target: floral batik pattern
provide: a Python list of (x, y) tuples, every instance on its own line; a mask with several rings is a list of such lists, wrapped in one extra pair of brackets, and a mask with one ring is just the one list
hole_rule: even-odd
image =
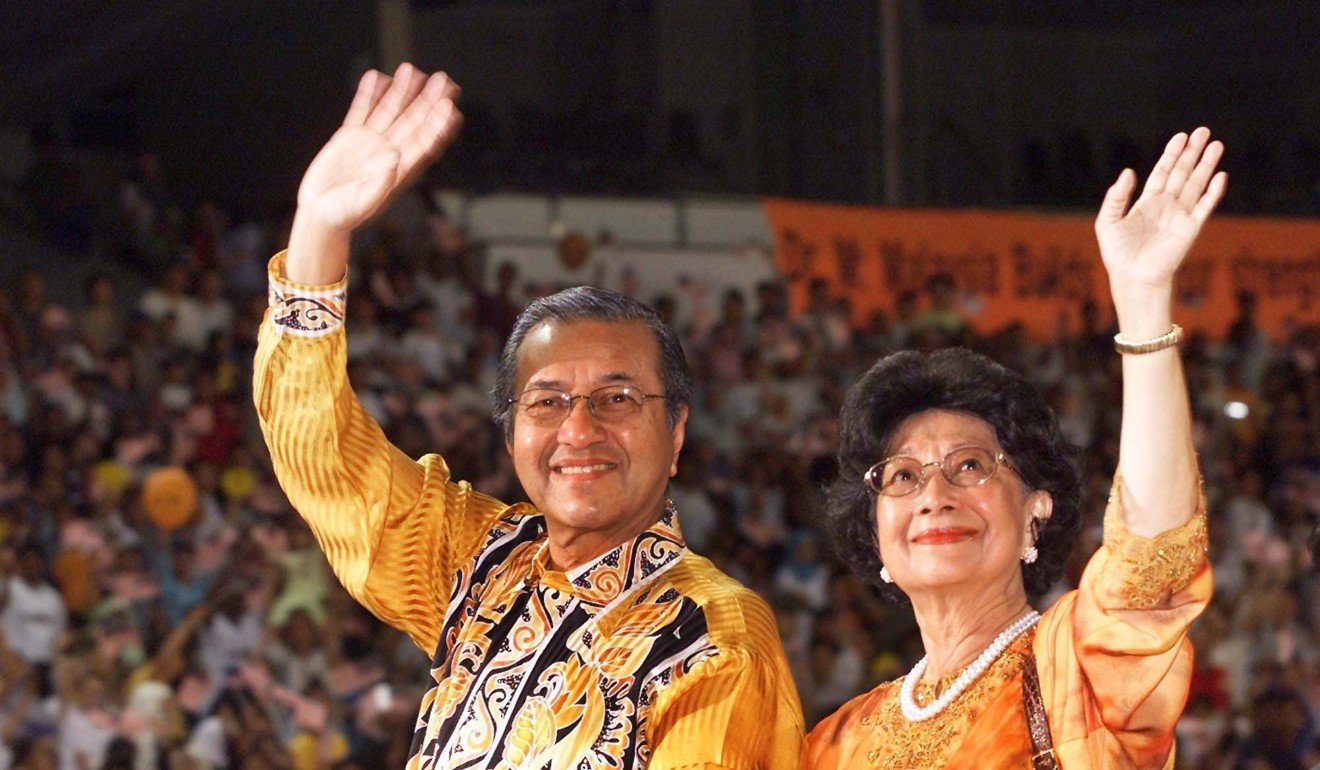
[(686, 552), (673, 509), (667, 510), (655, 526), (576, 570), (564, 574), (548, 568), (543, 517), (515, 515), (498, 520), (474, 562), (458, 574), (432, 669), (436, 684), (424, 699), (416, 728), (410, 768), (572, 768), (621, 770), (644, 767), (649, 754), (645, 734), (646, 718), (659, 690), (715, 654), (701, 608), (662, 579)]

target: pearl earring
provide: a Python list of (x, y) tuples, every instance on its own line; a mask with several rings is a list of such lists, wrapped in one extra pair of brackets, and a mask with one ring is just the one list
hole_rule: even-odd
[(888, 584), (892, 584), (893, 580), (887, 568), (882, 566), (880, 573), (881, 580)]

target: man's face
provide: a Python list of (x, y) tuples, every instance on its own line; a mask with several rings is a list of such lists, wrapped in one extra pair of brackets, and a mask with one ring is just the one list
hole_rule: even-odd
[[(602, 421), (592, 414), (585, 399), (577, 399), (562, 423), (540, 424), (527, 417), (516, 404), (513, 408), (513, 433), (509, 446), (517, 475), (531, 501), (545, 514), (552, 538), (552, 549), (571, 543), (574, 554), (596, 556), (649, 527), (658, 517), (668, 480), (676, 471), (676, 461), (684, 439), (685, 409), (672, 430), (668, 427), (663, 399), (646, 399), (637, 414), (621, 420)], [(605, 385), (628, 385), (648, 394), (663, 394), (657, 343), (652, 332), (642, 323), (579, 322), (538, 324), (524, 339), (519, 349), (514, 392), (516, 397), (529, 388), (552, 388), (574, 395), (585, 395)]]

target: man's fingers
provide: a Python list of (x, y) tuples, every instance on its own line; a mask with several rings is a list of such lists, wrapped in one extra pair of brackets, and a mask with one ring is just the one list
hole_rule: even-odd
[(1222, 142), (1214, 141), (1205, 147), (1200, 159), (1184, 184), (1182, 191), (1179, 197), (1181, 202), (1189, 208), (1194, 208), (1204, 194), (1222, 156), (1224, 148)]
[(432, 78), (437, 78), (441, 84), (441, 89), (440, 98), (448, 98), (455, 102), (458, 102), (462, 89), (446, 72), (437, 72), (432, 75)]
[(424, 86), (399, 117), (386, 129), (385, 136), (394, 146), (402, 148), (411, 142), (413, 134), (421, 128), (436, 104), (446, 97), (446, 94), (457, 89), (449, 87), (451, 80), (443, 73), (435, 73), (426, 79)]
[(428, 160), (435, 158), (441, 152), (454, 140), (463, 123), (463, 117), (454, 100), (450, 99), (445, 99), (435, 105), (428, 117), (427, 125), (431, 127), (433, 135), (425, 155)]
[(376, 107), (366, 119), (365, 126), (373, 131), (384, 133), (413, 101), (428, 81), (424, 74), (411, 65), (406, 63), (399, 67), (388, 90), (384, 94)]
[(1165, 185), (1165, 191), (1181, 196), (1183, 189), (1202, 155), (1209, 138), (1210, 132), (1208, 128), (1201, 127), (1192, 132), (1171, 171)]
[(1096, 224), (1097, 228), (1110, 223), (1121, 221), (1125, 213), (1136, 182), (1135, 172), (1130, 169), (1124, 169), (1115, 182), (1107, 191), (1097, 216)]
[(355, 127), (363, 125), (368, 117), (392, 82), (392, 78), (374, 70), (369, 70), (361, 78), (355, 95), (342, 125)]
[(1205, 192), (1196, 203), (1193, 209), (1193, 216), (1199, 224), (1203, 224), (1209, 217), (1222, 197), (1226, 188), (1227, 178), (1226, 172), (1219, 170), (1211, 179)]
[(1153, 168), (1142, 193), (1142, 197), (1157, 194), (1164, 191), (1170, 174), (1179, 156), (1186, 144), (1188, 137), (1183, 133), (1178, 133), (1169, 140), (1161, 157)]
[(434, 105), (424, 121), (407, 139), (406, 144), (401, 147), (401, 169), (409, 183), (414, 178), (451, 143), (462, 124), (462, 116), (453, 101), (449, 99), (443, 99)]

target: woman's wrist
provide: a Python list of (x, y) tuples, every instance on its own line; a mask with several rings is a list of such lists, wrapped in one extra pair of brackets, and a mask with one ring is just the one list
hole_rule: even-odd
[(1123, 338), (1132, 341), (1146, 340), (1165, 334), (1173, 326), (1173, 287), (1120, 287), (1111, 285), (1111, 292), (1114, 302), (1119, 332)]

